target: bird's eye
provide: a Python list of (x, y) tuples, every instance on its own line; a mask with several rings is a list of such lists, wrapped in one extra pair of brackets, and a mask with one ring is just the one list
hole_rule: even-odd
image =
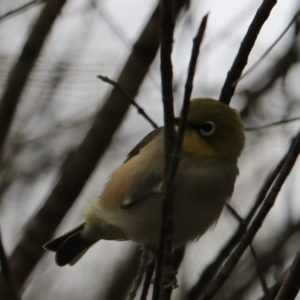
[(210, 136), (215, 132), (216, 126), (214, 122), (210, 121), (205, 121), (207, 122), (204, 122), (200, 125), (199, 130), (201, 135), (204, 136)]

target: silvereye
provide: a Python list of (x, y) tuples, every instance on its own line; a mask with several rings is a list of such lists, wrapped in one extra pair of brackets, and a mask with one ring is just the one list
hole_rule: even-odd
[[(198, 239), (217, 221), (226, 202), (232, 196), (235, 182), (238, 173), (237, 160), (241, 153), (244, 146), (244, 128), (238, 113), (227, 105), (212, 99), (199, 99), (191, 100), (183, 142), (180, 161), (175, 179), (175, 191), (173, 203), (173, 216), (174, 224), (173, 247), (176, 248)], [(78, 261), (88, 248), (101, 239), (108, 240), (130, 240), (156, 247), (159, 241), (162, 204), (162, 197), (160, 189), (162, 183), (164, 167), (164, 127), (152, 131), (134, 147), (123, 164), (115, 170), (105, 187), (101, 196), (91, 201), (86, 207), (84, 212), (85, 222), (64, 235), (44, 244), (45, 249), (56, 252), (56, 263), (60, 266), (68, 264), (72, 265)]]

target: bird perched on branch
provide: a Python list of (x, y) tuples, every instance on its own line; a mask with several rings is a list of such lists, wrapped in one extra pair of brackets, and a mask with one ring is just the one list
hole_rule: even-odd
[[(181, 151), (181, 158), (175, 180), (175, 188), (173, 204), (173, 218), (174, 224), (173, 247), (176, 248), (198, 239), (202, 235), (217, 221), (225, 204), (232, 197), (235, 181), (238, 174), (237, 160), (241, 153), (244, 146), (244, 128), (238, 113), (227, 105), (212, 99), (199, 99), (191, 100)], [(64, 235), (44, 244), (45, 249), (56, 252), (56, 263), (60, 266), (75, 264), (90, 247), (99, 240), (130, 240), (140, 243), (157, 246), (159, 241), (162, 204), (161, 188), (164, 168), (164, 127), (152, 131), (134, 147), (123, 164), (115, 170), (107, 183), (101, 196), (91, 201), (86, 207), (84, 212), (85, 222)], [(175, 131), (179, 128), (175, 124)]]

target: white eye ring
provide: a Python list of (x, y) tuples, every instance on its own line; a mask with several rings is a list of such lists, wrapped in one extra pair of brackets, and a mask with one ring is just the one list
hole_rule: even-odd
[(206, 121), (202, 123), (199, 128), (200, 134), (203, 136), (210, 136), (215, 132), (216, 126), (214, 122), (210, 121)]

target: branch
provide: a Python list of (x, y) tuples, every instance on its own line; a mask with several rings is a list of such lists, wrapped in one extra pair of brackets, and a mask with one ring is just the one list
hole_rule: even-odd
[(299, 249), (285, 278), (277, 296), (274, 300), (290, 300), (295, 299), (298, 293), (300, 286), (300, 279), (299, 281), (300, 275), (300, 251)]
[(17, 61), (11, 71), (6, 88), (0, 101), (0, 158), (3, 148), (3, 147), (13, 120), (17, 105), (30, 74), (41, 51), (47, 37), (54, 23), (66, 1), (67, 0), (49, 0), (45, 5), (34, 26), (29, 36)]
[(255, 131), (264, 129), (280, 125), (285, 124), (296, 121), (299, 121), (300, 119), (300, 117), (296, 117), (294, 118), (288, 119), (275, 122), (259, 126), (251, 127), (249, 127), (245, 128), (245, 131)]
[(246, 72), (238, 79), (238, 83), (239, 82), (246, 77), (259, 66), (259, 65), (264, 59), (278, 43), (288, 31), (292, 26), (295, 22), (296, 23), (300, 15), (300, 11), (297, 11), (297, 12), (293, 17), (289, 24), (275, 41), (264, 53)]
[(0, 17), (0, 22), (12, 16), (20, 13), (33, 6), (37, 4), (40, 4), (47, 1), (45, 0), (33, 0), (17, 8), (6, 13), (1, 16)]
[(110, 84), (113, 86), (124, 95), (127, 100), (135, 107), (137, 108), (138, 113), (142, 115), (154, 128), (158, 128), (157, 124), (150, 118), (142, 108), (138, 105), (134, 99), (135, 98), (130, 97), (118, 83), (105, 76), (98, 75), (97, 77), (102, 80), (102, 81)]
[[(120, 95), (120, 92), (114, 89), (103, 106), (97, 113), (91, 128), (79, 147), (67, 158), (64, 164), (61, 168), (59, 179), (44, 204), (40, 209), (29, 221), (24, 229), (24, 233), (13, 252), (10, 259), (11, 266), (14, 277), (19, 287), (22, 286), (38, 262), (45, 252), (41, 246), (50, 239), (66, 214), (71, 207), (82, 190), (89, 177), (94, 170), (99, 160), (109, 145), (114, 134), (121, 123), (130, 105), (130, 103)], [(159, 44), (158, 34), (159, 28), (158, 24), (159, 14), (157, 7), (134, 46), (132, 52), (127, 61), (119, 77), (118, 82), (129, 94), (133, 96), (137, 94), (139, 88), (148, 71), (150, 65), (154, 60)], [(176, 0), (176, 15), (187, 1), (187, 0)]]
[(235, 266), (251, 242), (261, 226), (265, 218), (269, 212), (273, 205), (275, 201), (280, 190), (293, 167), (296, 161), (300, 151), (300, 132), (299, 132), (295, 141), (291, 147), (288, 154), (287, 158), (284, 162), (279, 174), (274, 183), (260, 210), (247, 231), (242, 238), (240, 242), (229, 258), (212, 284), (200, 299), (205, 300), (211, 299), (223, 285), (233, 270)]
[(252, 22), (249, 27), (247, 32), (242, 42), (236, 57), (230, 70), (229, 71), (221, 92), (220, 99), (219, 99), (222, 103), (229, 104), (232, 97), (234, 93), (239, 79), (247, 63), (249, 55), (253, 47), (259, 33), (263, 25), (268, 18), (271, 11), (277, 2), (276, 0), (264, 0), (263, 2), (257, 11), (255, 16)]
[(155, 255), (153, 255), (152, 259), (148, 264), (146, 268), (145, 277), (143, 286), (140, 298), (140, 300), (146, 300), (148, 295), (148, 293), (152, 279), (153, 273), (154, 273), (155, 265)]
[(138, 290), (141, 284), (145, 271), (147, 267), (147, 263), (149, 262), (149, 258), (151, 255), (150, 250), (145, 246), (144, 246), (141, 251), (143, 252), (140, 254), (140, 262), (138, 268), (137, 273), (135, 277), (131, 288), (126, 299), (127, 300), (134, 300), (136, 296)]
[[(158, 253), (163, 248), (165, 242), (166, 245), (165, 260), (165, 264), (164, 266), (165, 270), (174, 270), (173, 263), (172, 250), (173, 221), (172, 216), (172, 211), (173, 207), (172, 203), (174, 194), (174, 181), (180, 160), (180, 153), (185, 130), (187, 121), (187, 117), (193, 85), (193, 81), (197, 63), (200, 47), (204, 34), (208, 16), (207, 14), (203, 19), (200, 25), (194, 41), (191, 57), (189, 65), (188, 75), (185, 87), (185, 91), (181, 113), (180, 122), (177, 136), (175, 141), (173, 141), (174, 145), (170, 159), (169, 168), (167, 164), (163, 187), (165, 187), (164, 193), (165, 192), (163, 200), (163, 212), (161, 236)], [(164, 289), (165, 293), (164, 297), (161, 299), (170, 299), (171, 294), (174, 283), (174, 271), (165, 275), (166, 283), (168, 287)], [(161, 263), (158, 259), (157, 263), (159, 268)], [(172, 123), (173, 131), (175, 126)], [(156, 284), (158, 284), (158, 279), (156, 279)], [(168, 151), (167, 147), (165, 151)]]
[(172, 213), (173, 211), (172, 195), (169, 191), (173, 191), (173, 185), (171, 186), (167, 180), (170, 167), (171, 155), (174, 145), (175, 138), (174, 123), (173, 92), (173, 68), (171, 59), (171, 55), (173, 46), (174, 18), (173, 14), (174, 8), (173, 0), (160, 0), (160, 41), (161, 43), (160, 63), (162, 91), (162, 97), (164, 113), (164, 155), (165, 159), (163, 185), (162, 188), (163, 192), (162, 205), (162, 215), (160, 227), (160, 232), (159, 245), (157, 253), (156, 275), (155, 278), (153, 296), (153, 300), (165, 300), (169, 299), (171, 295), (172, 287), (166, 291), (165, 286), (168, 283), (163, 281), (168, 280), (172, 281), (172, 279), (167, 279), (166, 269), (168, 269), (171, 274), (173, 270), (172, 265), (172, 249), (173, 227)]
[[(252, 88), (244, 90), (239, 93), (246, 98), (246, 104), (240, 113), (242, 118), (244, 118), (248, 116), (251, 109), (257, 102), (259, 98), (269, 90), (273, 86), (277, 79), (286, 75), (289, 70), (295, 63), (299, 61), (298, 49), (297, 44), (299, 33), (300, 31), (298, 30), (299, 24), (298, 26), (296, 22), (295, 27), (295, 33), (293, 42), (283, 55), (278, 59), (276, 63), (261, 76), (257, 82), (252, 85)], [(263, 77), (266, 82), (261, 83)]]

